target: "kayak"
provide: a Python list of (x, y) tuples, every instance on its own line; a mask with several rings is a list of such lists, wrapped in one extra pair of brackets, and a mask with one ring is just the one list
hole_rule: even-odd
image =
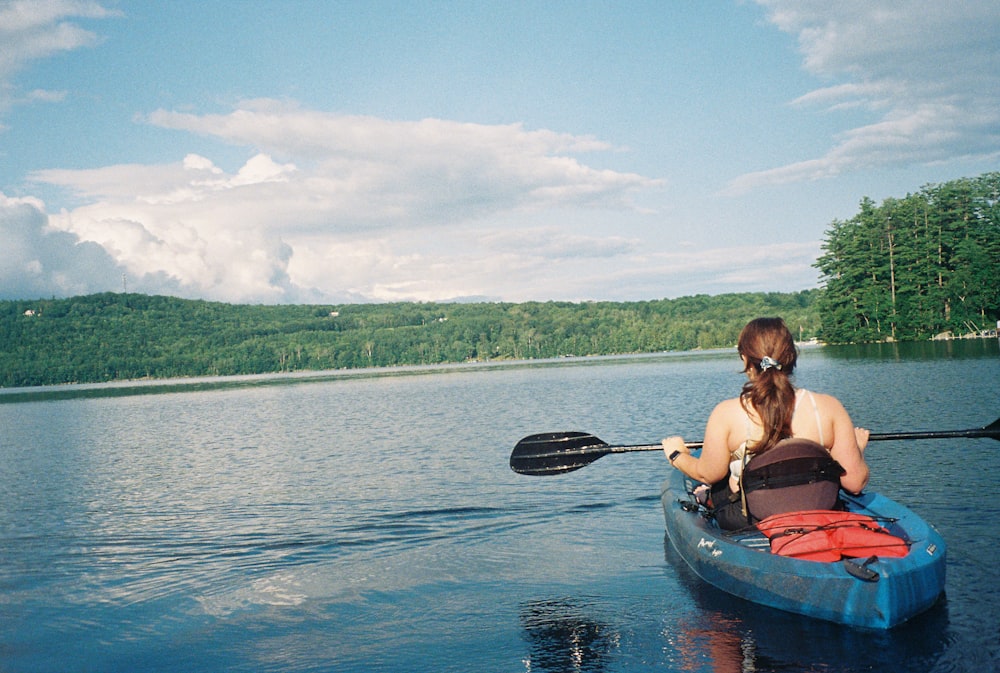
[(946, 544), (937, 531), (909, 509), (878, 493), (840, 494), (849, 511), (872, 516), (890, 533), (910, 543), (909, 551), (899, 557), (870, 557), (823, 562), (772, 554), (769, 540), (758, 530), (724, 531), (710, 518), (692, 495), (694, 483), (677, 470), (664, 482), (661, 492), (667, 535), (679, 555), (702, 580), (728, 593), (755, 603), (815, 618), (867, 629), (886, 630), (898, 625), (934, 606), (945, 589)]

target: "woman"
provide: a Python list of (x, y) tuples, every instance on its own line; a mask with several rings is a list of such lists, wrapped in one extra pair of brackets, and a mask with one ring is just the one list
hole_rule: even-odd
[(747, 525), (745, 514), (739, 510), (739, 480), (749, 459), (771, 448), (783, 439), (790, 437), (809, 439), (825, 447), (844, 470), (839, 483), (845, 491), (859, 494), (868, 482), (869, 470), (862, 453), (868, 439), (868, 431), (854, 426), (846, 410), (835, 397), (794, 388), (790, 379), (797, 361), (797, 352), (792, 335), (781, 318), (758, 318), (747, 324), (739, 335), (738, 348), (747, 378), (739, 397), (723, 401), (713, 410), (707, 423), (702, 451), (698, 457), (692, 455), (681, 437), (672, 437), (662, 440), (664, 451), (673, 466), (697, 481), (712, 485), (712, 497), (719, 523), (725, 528), (737, 528)]

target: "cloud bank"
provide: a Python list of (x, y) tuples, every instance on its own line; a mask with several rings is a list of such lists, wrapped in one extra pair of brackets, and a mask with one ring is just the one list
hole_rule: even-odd
[[(149, 278), (164, 278), (193, 295), (233, 301), (298, 301), (319, 297), (365, 300), (452, 298), (489, 295), (489, 272), (497, 263), (497, 246), (511, 237), (509, 221), (542, 210), (632, 210), (632, 195), (657, 186), (660, 181), (632, 173), (593, 168), (577, 158), (615, 149), (593, 138), (509, 125), (482, 125), (432, 119), (411, 122), (329, 114), (271, 100), (254, 100), (226, 114), (197, 115), (160, 110), (147, 116), (152, 125), (216, 138), (258, 152), (237, 169), (228, 173), (207, 157), (191, 154), (171, 165), (121, 165), (82, 170), (41, 170), (30, 175), (33, 181), (66, 189), (87, 205), (49, 217), (52, 228), (102, 246), (141, 285)], [(550, 226), (513, 236), (555, 256), (601, 257), (627, 246), (616, 236), (591, 238)], [(449, 249), (462, 250), (447, 258)]]
[(0, 284), (6, 296), (36, 298), (54, 295), (67, 296), (103, 291), (120, 286), (123, 270), (104, 248), (95, 243), (82, 241), (73, 234), (51, 230), (48, 226), (43, 204), (35, 198), (8, 198), (0, 192), (0, 238), (4, 247), (0, 260)]

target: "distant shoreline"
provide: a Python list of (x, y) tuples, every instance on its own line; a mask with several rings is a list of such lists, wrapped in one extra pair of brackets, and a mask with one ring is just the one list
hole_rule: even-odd
[(6, 335), (0, 355), (0, 388), (207, 377), (506, 362), (703, 350), (731, 346), (748, 319), (762, 315), (780, 315), (806, 340), (817, 336), (820, 324), (815, 302), (817, 289), (795, 293), (751, 293), (637, 302), (483, 304), (238, 305), (146, 295), (108, 293), (56, 300), (0, 302), (0, 334)]

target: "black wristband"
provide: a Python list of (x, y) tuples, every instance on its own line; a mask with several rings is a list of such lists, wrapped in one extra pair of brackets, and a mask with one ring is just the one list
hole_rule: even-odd
[(672, 464), (682, 452), (679, 450), (674, 450), (668, 457), (668, 461)]

